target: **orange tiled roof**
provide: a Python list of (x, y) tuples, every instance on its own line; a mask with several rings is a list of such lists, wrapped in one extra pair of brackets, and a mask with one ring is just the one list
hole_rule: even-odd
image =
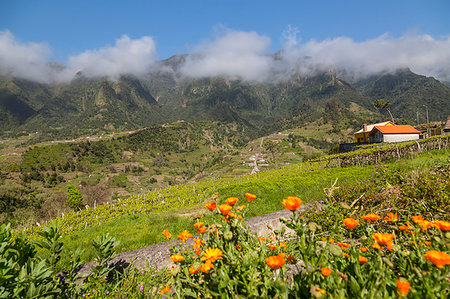
[(386, 126), (377, 126), (373, 129), (376, 129), (385, 134), (408, 134), (421, 133), (410, 125), (397, 125), (391, 126), (393, 125), (388, 125)]

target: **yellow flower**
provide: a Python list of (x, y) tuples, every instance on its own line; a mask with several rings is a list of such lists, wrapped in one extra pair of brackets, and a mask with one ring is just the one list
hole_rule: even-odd
[(223, 259), (222, 256), (223, 252), (218, 248), (212, 248), (210, 247), (206, 249), (202, 258), (200, 259), (203, 261), (207, 260), (208, 261), (214, 262), (218, 259)]
[(395, 213), (388, 213), (386, 217), (384, 219), (385, 221), (394, 222), (398, 221), (398, 217), (397, 213), (393, 214)]
[(231, 210), (232, 208), (233, 207), (227, 204), (223, 204), (219, 206), (219, 208), (220, 212), (224, 215), (227, 215)]
[(430, 250), (432, 251), (427, 251), (425, 254), (425, 258), (434, 264), (439, 268), (441, 268), (445, 265), (446, 265), (450, 264), (450, 256), (445, 252), (435, 251), (437, 250)]
[(194, 249), (197, 248), (201, 248), (204, 244), (205, 246), (205, 242), (198, 237), (193, 239), (194, 241), (193, 247)]
[(332, 270), (327, 267), (323, 267), (322, 269), (321, 267), (321, 272), (323, 276), (327, 277), (328, 276), (332, 273)]
[(164, 230), (162, 233), (167, 239), (168, 241), (170, 239), (171, 235), (171, 234), (168, 230), (168, 229)]
[(295, 196), (288, 196), (288, 198), (287, 199), (283, 199), (282, 203), (285, 207), (287, 209), (293, 211), (297, 210), (301, 205), (302, 202), (300, 198)]
[(190, 231), (185, 230), (181, 232), (178, 236), (179, 241), (183, 243), (185, 243), (189, 238), (193, 236), (193, 235), (188, 232)]
[(359, 221), (352, 218), (345, 218), (343, 221), (345, 226), (349, 229), (352, 229), (356, 227), (359, 223)]
[(165, 288), (161, 289), (160, 294), (162, 295), (166, 293), (172, 293), (171, 288), (171, 286), (166, 286)]
[(246, 193), (244, 194), (248, 202), (249, 202), (253, 201), (256, 197), (256, 195), (250, 193)]
[(285, 262), (285, 258), (281, 256), (277, 255), (278, 256), (270, 256), (265, 259), (266, 263), (269, 267), (273, 269), (277, 269), (283, 266)]
[(230, 205), (233, 206), (238, 200), (238, 198), (236, 197), (230, 197), (226, 199), (225, 202)]
[(406, 296), (409, 292), (410, 287), (410, 283), (408, 281), (404, 280), (398, 280), (396, 281), (397, 285), (397, 289), (400, 295), (402, 296)]
[(381, 217), (379, 215), (373, 214), (368, 214), (361, 217), (364, 220), (368, 221), (372, 221), (379, 220)]
[(270, 244), (269, 246), (268, 244), (268, 248), (271, 250), (276, 250), (278, 247), (275, 245)]
[(181, 261), (185, 259), (185, 257), (179, 254), (175, 254), (169, 257), (173, 260), (172, 261), (176, 263)]

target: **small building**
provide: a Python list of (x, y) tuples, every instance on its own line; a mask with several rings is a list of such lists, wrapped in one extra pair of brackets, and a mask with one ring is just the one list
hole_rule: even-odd
[(388, 142), (401, 142), (405, 141), (418, 140), (420, 132), (411, 126), (409, 125), (386, 125), (382, 126), (376, 126), (370, 131), (369, 136), (369, 143)]
[(384, 122), (368, 125), (363, 124), (363, 128), (358, 131), (354, 133), (354, 141), (357, 143), (368, 143), (369, 141), (369, 135), (375, 126), (394, 126), (396, 125), (389, 121)]
[(445, 135), (450, 135), (450, 116), (448, 116), (447, 120), (442, 130), (442, 134)]

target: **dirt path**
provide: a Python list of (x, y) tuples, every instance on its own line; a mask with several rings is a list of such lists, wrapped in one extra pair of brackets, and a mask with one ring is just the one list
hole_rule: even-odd
[[(118, 266), (125, 267), (133, 263), (137, 268), (142, 269), (150, 267), (152, 268), (161, 269), (173, 265), (172, 261), (170, 260), (169, 245), (177, 244), (177, 239), (152, 245), (135, 250), (124, 252), (117, 255), (111, 262), (111, 266)], [(281, 228), (282, 224), (279, 220), (280, 217), (290, 218), (291, 212), (287, 210), (283, 210), (272, 213), (251, 218), (247, 220), (250, 230), (260, 236), (270, 236), (271, 230), (267, 227), (270, 226), (273, 230), (277, 230)], [(89, 274), (95, 262), (91, 262), (82, 266), (79, 272), (85, 275)], [(308, 203), (303, 205), (299, 210), (302, 211), (314, 204), (315, 203)]]

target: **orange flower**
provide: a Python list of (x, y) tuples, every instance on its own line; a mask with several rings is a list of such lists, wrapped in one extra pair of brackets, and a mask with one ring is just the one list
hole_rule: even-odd
[(287, 257), (286, 256), (286, 253), (281, 252), (277, 255), (283, 258)]
[(231, 210), (232, 208), (233, 207), (227, 204), (223, 204), (219, 206), (219, 208), (220, 212), (224, 215), (227, 215)]
[(205, 246), (205, 242), (198, 237), (193, 239), (194, 240), (194, 244), (193, 246), (194, 250), (196, 248), (201, 248), (204, 244)]
[(286, 248), (287, 247), (287, 243), (285, 242), (280, 242), (279, 246), (281, 247), (279, 248)]
[(368, 258), (367, 258), (363, 256), (359, 255), (359, 261), (361, 265), (367, 262), (368, 262)]
[(266, 241), (266, 238), (262, 237), (258, 237), (258, 240), (259, 242)]
[(449, 231), (450, 229), (450, 222), (439, 220), (435, 220), (434, 222), (439, 228), (440, 229), (443, 231)]
[(181, 261), (185, 259), (185, 257), (179, 254), (175, 254), (169, 257), (173, 260), (172, 261), (176, 263)]
[(207, 260), (201, 267), (202, 272), (207, 273), (209, 273), (210, 270), (214, 268), (214, 264), (209, 260)]
[(166, 287), (160, 290), (160, 294), (162, 295), (166, 293), (172, 293), (171, 288), (171, 286), (166, 286)]
[(273, 269), (277, 269), (283, 266), (285, 262), (285, 258), (277, 255), (278, 256), (270, 256), (265, 259), (266, 263), (269, 267)]
[(361, 247), (361, 251), (364, 252), (365, 252), (369, 249), (366, 247)]
[(194, 224), (194, 226), (198, 231), (204, 224), (204, 222), (198, 222)]
[(345, 226), (349, 229), (352, 229), (356, 227), (359, 223), (359, 221), (352, 218), (345, 218), (343, 221)]
[(233, 206), (238, 200), (238, 198), (236, 197), (230, 197), (226, 199), (225, 202), (230, 205)]
[(214, 262), (218, 259), (223, 259), (222, 256), (223, 252), (218, 248), (212, 248), (210, 247), (206, 249), (202, 258), (200, 259), (203, 261), (207, 260), (208, 261)]
[(216, 203), (212, 202), (208, 203), (204, 206), (209, 210), (212, 211), (215, 209), (216, 209), (217, 206)]
[(320, 288), (316, 288), (315, 291), (324, 295), (326, 295), (326, 291), (325, 290)]
[(450, 256), (445, 252), (435, 251), (437, 250), (430, 250), (432, 251), (427, 251), (425, 254), (425, 258), (434, 264), (439, 268), (441, 268), (445, 265), (446, 265), (450, 264)]
[(278, 247), (274, 245), (270, 244), (269, 246), (268, 244), (268, 248), (271, 250), (276, 250)]
[(395, 213), (388, 213), (386, 217), (384, 219), (385, 221), (394, 222), (398, 221), (398, 217), (397, 213), (393, 214)]
[(244, 194), (248, 202), (250, 202), (254, 200), (257, 196), (253, 194), (249, 193), (246, 193)]
[(329, 241), (330, 244), (333, 244), (335, 242), (334, 238), (330, 238)]
[(293, 211), (297, 210), (300, 206), (302, 202), (300, 198), (295, 196), (288, 196), (288, 198), (287, 199), (283, 199), (282, 203), (285, 207), (287, 209)]
[(338, 242), (337, 241), (337, 245), (341, 247), (343, 249), (349, 248), (351, 245), (346, 243)]
[(372, 248), (381, 250), (383, 248), (376, 242), (374, 242), (371, 246)]
[(361, 217), (364, 220), (368, 221), (372, 221), (379, 220), (381, 217), (379, 215), (373, 214), (368, 214)]
[(387, 233), (376, 233), (372, 236), (376, 242), (381, 245), (387, 245), (392, 244), (392, 240), (395, 238), (395, 235)]
[(193, 236), (193, 235), (188, 232), (190, 231), (185, 230), (181, 232), (178, 236), (178, 238), (181, 243), (185, 243), (189, 238)]
[(322, 269), (321, 267), (321, 272), (323, 276), (327, 277), (328, 276), (332, 273), (332, 270), (327, 267), (323, 267)]
[(424, 244), (428, 246), (431, 246), (431, 242), (429, 241), (424, 241)]
[(405, 296), (409, 293), (410, 287), (410, 283), (408, 281), (404, 280), (398, 280), (396, 281), (397, 285), (397, 289), (399, 293), (401, 296)]
[(419, 215), (415, 216), (411, 216), (411, 219), (414, 221), (412, 222), (418, 223), (418, 221), (423, 221), (424, 219), (422, 215)]
[(411, 228), (412, 228), (409, 223), (410, 222), (406, 222), (406, 225), (403, 225), (398, 228), (401, 230), (402, 230), (406, 231), (410, 229)]
[(343, 255), (343, 256), (348, 258), (351, 256), (349, 254), (344, 252)]
[(237, 250), (241, 251), (242, 247), (241, 245), (237, 244), (236, 247)]
[(194, 269), (192, 265), (189, 267), (189, 272), (190, 274), (194, 274), (198, 273), (201, 268), (201, 265), (199, 268), (195, 269)]
[(167, 239), (168, 241), (170, 239), (171, 235), (171, 234), (168, 230), (168, 229), (164, 230), (162, 233)]
[(416, 222), (421, 228), (421, 231), (425, 231), (430, 228), (434, 227), (435, 228), (440, 228), (435, 223), (425, 220), (420, 220)]
[(197, 256), (199, 256), (201, 252), (200, 249), (195, 249), (194, 252)]
[(231, 218), (236, 218), (237, 214), (235, 213), (230, 211), (227, 216)]

